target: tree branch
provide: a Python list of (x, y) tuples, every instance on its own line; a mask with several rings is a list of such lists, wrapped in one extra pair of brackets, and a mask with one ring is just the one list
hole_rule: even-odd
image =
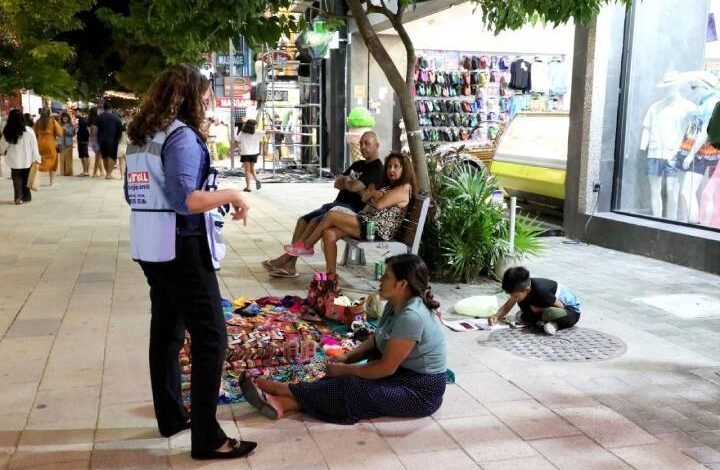
[(415, 61), (416, 59), (414, 46), (411, 39), (404, 26), (402, 19), (405, 10), (405, 6), (399, 6), (398, 11), (394, 18), (390, 21), (397, 32), (406, 50), (406, 57), (407, 61), (406, 66), (406, 81), (409, 86), (414, 86), (414, 75)]

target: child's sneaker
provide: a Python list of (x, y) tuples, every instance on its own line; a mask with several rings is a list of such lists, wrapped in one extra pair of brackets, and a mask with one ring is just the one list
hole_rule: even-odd
[(299, 256), (310, 256), (314, 255), (314, 248), (306, 246), (303, 241), (298, 241), (291, 245), (285, 245), (284, 248), (286, 253), (292, 256), (298, 257)]
[(552, 336), (556, 334), (558, 329), (556, 324), (553, 322), (547, 322), (543, 325), (543, 329), (546, 334)]

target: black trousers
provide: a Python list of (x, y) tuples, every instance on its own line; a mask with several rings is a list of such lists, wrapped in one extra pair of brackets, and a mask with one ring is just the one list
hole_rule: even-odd
[(28, 179), (30, 171), (30, 167), (25, 169), (11, 169), (11, 175), (13, 183), (14, 193), (14, 200), (22, 200), (23, 202), (27, 202), (31, 201), (31, 190), (27, 186)]
[[(151, 309), (151, 322), (149, 358), (154, 407), (159, 429), (162, 434), (169, 435), (180, 429), (191, 418), (192, 449), (195, 453), (218, 449), (227, 439), (216, 418), (217, 401), (227, 344), (227, 335), (218, 282), (210, 260), (210, 253), (204, 236), (178, 237), (176, 244), (176, 259), (166, 263), (152, 263), (140, 262), (150, 287)], [(182, 402), (179, 352), (183, 345), (186, 328), (191, 338), (191, 414), (187, 411)]]

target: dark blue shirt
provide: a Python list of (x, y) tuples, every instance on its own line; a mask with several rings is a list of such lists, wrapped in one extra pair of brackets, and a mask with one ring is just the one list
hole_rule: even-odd
[(183, 127), (171, 135), (166, 141), (163, 155), (166, 179), (166, 195), (169, 203), (178, 214), (177, 219), (178, 235), (183, 236), (205, 234), (204, 221), (203, 213), (190, 215), (186, 202), (187, 197), (195, 190), (201, 190), (207, 178), (210, 164), (209, 152), (205, 144), (195, 132), (190, 127)]

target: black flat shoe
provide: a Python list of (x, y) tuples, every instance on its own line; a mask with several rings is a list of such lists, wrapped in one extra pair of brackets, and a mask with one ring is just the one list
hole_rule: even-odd
[(191, 458), (198, 460), (229, 459), (240, 458), (250, 454), (257, 446), (257, 442), (247, 441), (238, 441), (234, 439), (227, 439), (231, 445), (231, 450), (226, 452), (221, 452), (216, 450), (205, 452), (191, 452)]
[(244, 188), (243, 191), (246, 192), (250, 192), (252, 191), (248, 188)]

